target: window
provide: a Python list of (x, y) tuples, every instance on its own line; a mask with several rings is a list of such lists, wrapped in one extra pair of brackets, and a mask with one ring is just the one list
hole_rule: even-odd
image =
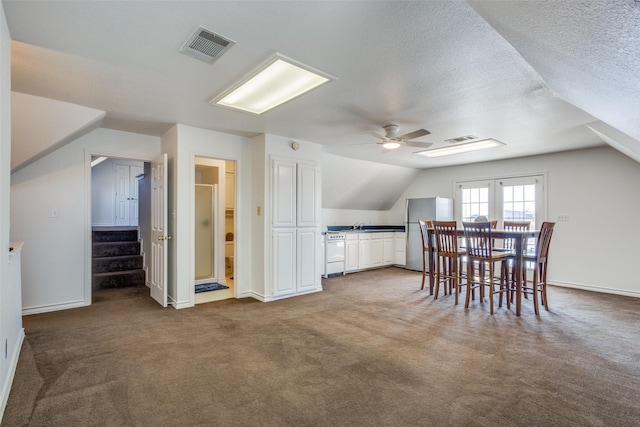
[(532, 176), (512, 177), (499, 179), (456, 182), (456, 219), (460, 221), (473, 221), (479, 216), (484, 216), (490, 220), (498, 220), (500, 229), (504, 220), (525, 221), (531, 221), (531, 229), (538, 229), (546, 215), (546, 208), (544, 191), (545, 175), (533, 175)]

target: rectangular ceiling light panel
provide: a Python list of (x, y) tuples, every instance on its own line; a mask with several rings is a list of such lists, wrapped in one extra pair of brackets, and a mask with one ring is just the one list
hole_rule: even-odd
[(484, 139), (481, 140), (439, 148), (417, 152), (415, 153), (429, 157), (439, 157), (443, 156), (463, 153), (473, 151), (506, 145), (503, 143), (493, 139)]
[(237, 109), (255, 114), (261, 114), (334, 79), (332, 76), (320, 72), (284, 57), (277, 55), (237, 85), (210, 101), (213, 104)]

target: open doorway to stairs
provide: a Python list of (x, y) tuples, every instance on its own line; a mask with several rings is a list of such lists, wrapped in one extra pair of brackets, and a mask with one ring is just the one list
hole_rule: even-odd
[(194, 303), (198, 304), (216, 301), (235, 297), (236, 291), (234, 284), (235, 254), (235, 161), (195, 156), (193, 200), (193, 233), (194, 239), (193, 276)]
[(93, 302), (95, 292), (105, 289), (146, 286), (146, 267), (144, 261), (144, 231), (149, 229), (148, 223), (150, 200), (150, 192), (147, 188), (150, 167), (150, 163), (139, 160), (97, 156), (92, 156), (91, 164), (91, 294)]

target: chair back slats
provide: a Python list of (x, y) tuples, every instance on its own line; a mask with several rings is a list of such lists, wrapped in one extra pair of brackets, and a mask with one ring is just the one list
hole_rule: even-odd
[(551, 222), (544, 222), (541, 227), (538, 238), (536, 253), (537, 262), (540, 263), (545, 262), (548, 255), (549, 247), (555, 224)]
[(431, 232), (430, 231), (433, 227), (432, 220), (418, 220), (421, 232), (423, 245), (423, 250), (428, 250), (433, 243), (430, 237)]
[(491, 222), (463, 222), (463, 226), (467, 252), (469, 257), (479, 259), (490, 259), (492, 254), (492, 243)]
[[(530, 227), (530, 221), (504, 221), (504, 230), (511, 231), (528, 231)], [(503, 240), (503, 249), (512, 251), (515, 250), (514, 243), (516, 239), (508, 238)], [(525, 248), (522, 249), (526, 252), (526, 240), (525, 243)]]
[(436, 248), (437, 252), (442, 256), (458, 256), (457, 233), (456, 231), (457, 227), (456, 221), (433, 221), (433, 227), (435, 236)]

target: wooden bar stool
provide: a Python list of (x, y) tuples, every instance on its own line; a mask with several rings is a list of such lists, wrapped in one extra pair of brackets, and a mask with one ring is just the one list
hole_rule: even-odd
[(429, 281), (429, 285), (430, 295), (433, 295), (434, 291), (435, 263), (435, 245), (432, 220), (418, 220), (422, 236), (423, 252), (422, 256), (423, 266), (423, 270), (421, 290), (423, 290), (425, 285), (425, 280), (427, 273), (427, 269), (428, 267)]
[(533, 263), (534, 265), (532, 281), (530, 287), (527, 282), (526, 268), (523, 268), (523, 291), (524, 295), (531, 294), (533, 295), (534, 310), (536, 315), (539, 315), (538, 293), (547, 312), (549, 309), (546, 289), (547, 281), (547, 269), (548, 253), (551, 239), (555, 225), (555, 223), (549, 222), (544, 222), (541, 227), (537, 240), (535, 254), (531, 255), (525, 255), (524, 258), (525, 263)]
[[(467, 288), (465, 308), (468, 308), (472, 290), (476, 288), (480, 288), (480, 299), (483, 300), (485, 287), (489, 287), (490, 309), (490, 313), (494, 314), (494, 299), (495, 289), (497, 286), (500, 297), (499, 307), (502, 305), (502, 298), (505, 294), (508, 309), (510, 307), (509, 290), (505, 278), (506, 271), (504, 262), (508, 258), (510, 254), (506, 252), (493, 251), (493, 241), (490, 222), (463, 222), (463, 226), (466, 245), (467, 257)], [(500, 277), (496, 278), (494, 272), (496, 262), (500, 262)], [(475, 275), (475, 264), (478, 263), (478, 276)], [(485, 274), (488, 270), (488, 276)]]
[(435, 241), (435, 258), (436, 266), (434, 299), (438, 298), (440, 284), (444, 284), (444, 294), (451, 293), (455, 293), (455, 304), (458, 305), (458, 295), (462, 286), (466, 284), (461, 282), (465, 277), (461, 274), (463, 258), (467, 252), (458, 248), (457, 224), (456, 221), (433, 221), (433, 226)]
[[(516, 288), (516, 280), (514, 268), (513, 268), (515, 260), (515, 250), (514, 243), (515, 239), (511, 238), (503, 239), (502, 248), (494, 250), (509, 252), (511, 256), (509, 257), (507, 262), (508, 266), (506, 267), (511, 271), (507, 273), (507, 277), (509, 280), (509, 285), (511, 290), (510, 297), (513, 303), (513, 298)], [(528, 231), (530, 227), (530, 221), (507, 221), (505, 220), (503, 224), (504, 226), (504, 230), (511, 231)], [(526, 253), (526, 244), (523, 248), (523, 252)], [(523, 277), (526, 271), (523, 265)]]

